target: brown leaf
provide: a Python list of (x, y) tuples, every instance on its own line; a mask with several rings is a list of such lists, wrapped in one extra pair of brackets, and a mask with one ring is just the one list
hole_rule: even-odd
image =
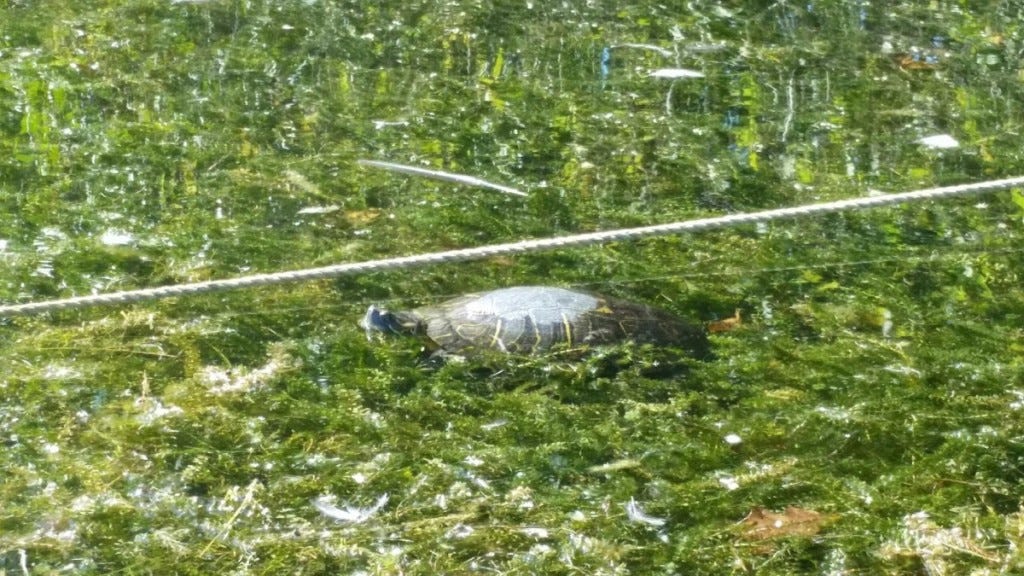
[(815, 511), (789, 506), (780, 514), (757, 506), (741, 521), (743, 537), (752, 540), (764, 540), (783, 537), (796, 536), (808, 537), (818, 533), (828, 517)]
[(708, 331), (712, 333), (716, 333), (729, 331), (738, 328), (742, 323), (740, 310), (736, 309), (733, 317), (711, 322), (708, 323)]
[(380, 210), (371, 208), (366, 210), (351, 210), (345, 212), (344, 217), (348, 222), (354, 226), (359, 226), (368, 224), (382, 215)]
[(932, 70), (936, 68), (936, 64), (927, 61), (922, 59), (921, 55), (915, 55), (900, 53), (892, 56), (899, 67), (904, 70)]

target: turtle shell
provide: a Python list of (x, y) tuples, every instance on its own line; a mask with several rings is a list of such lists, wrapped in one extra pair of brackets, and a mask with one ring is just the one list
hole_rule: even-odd
[(681, 347), (698, 356), (705, 356), (710, 349), (703, 328), (687, 322), (668, 312), (645, 305), (556, 287), (524, 286), (466, 295), (440, 304), (404, 312), (390, 312), (371, 307), (362, 323), (367, 330), (423, 334), (446, 352), (464, 353), (488, 349), (520, 354), (549, 350), (553, 347), (607, 344), (631, 340), (637, 342)]

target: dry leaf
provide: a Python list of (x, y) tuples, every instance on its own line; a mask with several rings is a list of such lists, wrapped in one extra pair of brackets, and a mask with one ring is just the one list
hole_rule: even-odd
[(365, 225), (377, 219), (381, 214), (380, 209), (370, 209), (364, 210), (352, 210), (345, 212), (344, 217), (351, 225), (356, 226)]
[(746, 538), (752, 540), (764, 540), (783, 537), (796, 536), (811, 536), (819, 532), (823, 524), (829, 518), (815, 511), (789, 506), (780, 514), (757, 506), (741, 521), (742, 527), (742, 535)]
[(712, 333), (726, 332), (738, 328), (742, 323), (740, 309), (736, 309), (733, 317), (711, 322), (708, 325), (708, 331)]
[(892, 56), (898, 66), (903, 70), (932, 70), (936, 68), (936, 64), (932, 62), (922, 59), (922, 55), (915, 55), (900, 53)]

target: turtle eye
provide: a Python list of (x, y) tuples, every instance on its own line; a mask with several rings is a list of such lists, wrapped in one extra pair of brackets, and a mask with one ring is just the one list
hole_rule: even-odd
[(399, 316), (394, 313), (387, 310), (379, 309), (375, 309), (373, 319), (375, 328), (380, 331), (384, 331), (396, 334), (403, 334), (408, 332), (408, 327), (404, 324)]

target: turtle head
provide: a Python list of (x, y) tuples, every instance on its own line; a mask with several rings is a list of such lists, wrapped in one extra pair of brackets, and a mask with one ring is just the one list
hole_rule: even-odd
[(414, 335), (423, 332), (424, 326), (422, 321), (416, 315), (406, 312), (393, 312), (371, 305), (359, 324), (365, 331), (367, 339), (372, 340), (373, 333), (391, 333), (403, 335)]

